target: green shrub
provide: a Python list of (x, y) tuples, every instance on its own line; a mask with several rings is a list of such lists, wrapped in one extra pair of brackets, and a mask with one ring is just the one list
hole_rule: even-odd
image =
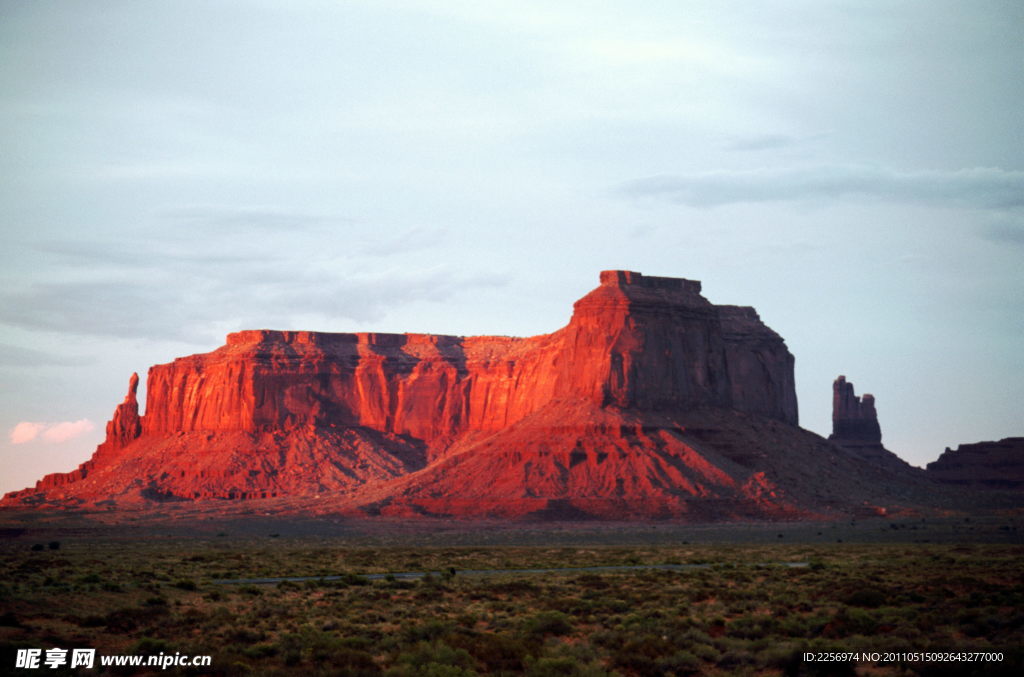
[(264, 640), (267, 634), (254, 628), (240, 627), (236, 627), (225, 636), (229, 641), (238, 643), (251, 644)]
[(341, 579), (339, 579), (339, 584), (349, 586), (365, 586), (370, 584), (370, 580), (363, 576), (352, 573), (347, 573), (342, 575)]
[(443, 638), (451, 632), (454, 626), (450, 623), (436, 620), (430, 620), (424, 623), (416, 625), (403, 627), (401, 633), (402, 640), (407, 643), (428, 642)]
[(657, 663), (659, 670), (666, 674), (671, 673), (678, 675), (700, 674), (701, 670), (701, 661), (692, 653), (688, 651), (678, 651), (670, 656), (659, 659)]
[(661, 666), (661, 661), (676, 653), (679, 647), (677, 643), (669, 640), (666, 636), (656, 635), (647, 635), (637, 636), (629, 634), (624, 642), (610, 653), (614, 665), (628, 671), (646, 675), (656, 675), (664, 672)]
[(174, 651), (166, 640), (147, 637), (143, 637), (130, 648), (126, 653), (138, 655), (152, 656), (162, 653), (173, 653)]
[(419, 642), (413, 647), (401, 653), (396, 659), (395, 665), (385, 673), (390, 677), (471, 677), (475, 674), (475, 662), (470, 654), (464, 649), (455, 649), (442, 642)]
[(558, 611), (545, 611), (539, 613), (532, 617), (525, 620), (523, 624), (523, 629), (526, 634), (535, 636), (552, 635), (559, 636), (569, 634), (573, 628), (570, 617), (563, 613)]
[(487, 672), (498, 673), (520, 673), (524, 668), (524, 661), (531, 651), (527, 644), (520, 639), (501, 634), (489, 633), (454, 634), (446, 640), (452, 647), (464, 649), (486, 668)]
[(563, 677), (572, 676), (578, 674), (578, 670), (577, 661), (570, 657), (542, 657), (529, 662), (528, 667), (525, 673), (528, 677)]
[(253, 644), (242, 649), (242, 654), (248, 659), (264, 659), (278, 654), (278, 647), (274, 644)]
[(825, 636), (840, 638), (852, 635), (872, 635), (878, 630), (878, 623), (873, 613), (866, 610), (854, 607), (844, 607), (837, 613), (825, 628)]
[(156, 620), (169, 613), (166, 606), (157, 605), (138, 608), (125, 608), (108, 613), (103, 620), (108, 631), (117, 634), (125, 634), (145, 625), (156, 622)]
[(852, 592), (844, 596), (841, 601), (846, 605), (870, 608), (874, 608), (884, 605), (888, 600), (888, 595), (882, 590), (875, 588), (863, 588)]

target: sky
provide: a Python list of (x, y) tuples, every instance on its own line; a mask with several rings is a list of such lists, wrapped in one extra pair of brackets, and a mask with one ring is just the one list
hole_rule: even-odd
[(70, 470), (91, 455), (133, 372), (220, 346), (229, 331), (249, 328), (527, 335), (549, 333), (567, 324), (573, 302), (595, 286), (603, 268), (698, 279), (711, 302), (754, 306), (794, 353), (801, 426), (827, 436), (831, 429), (831, 381), (840, 374), (875, 396), (885, 445), (916, 466), (959, 444), (1024, 434), (1024, 114), (1024, 5), (1015, 0), (574, 2), (229, 0), (0, 2), (0, 430), (0, 492), (23, 488), (46, 473)]

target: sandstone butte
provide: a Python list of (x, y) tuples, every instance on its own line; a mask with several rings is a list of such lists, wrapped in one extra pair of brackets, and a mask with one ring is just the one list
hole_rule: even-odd
[(881, 429), (878, 420), (874, 396), (866, 393), (861, 397), (856, 396), (853, 383), (847, 381), (845, 375), (839, 375), (833, 384), (833, 432), (828, 439), (853, 455), (879, 467), (885, 467), (898, 474), (912, 471), (911, 466), (883, 446)]
[(865, 396), (854, 409), (852, 389), (835, 392), (851, 422), (840, 429), (871, 452), (832, 442), (799, 428), (793, 357), (781, 337), (763, 323), (753, 308), (712, 304), (702, 296), (699, 281), (604, 270), (598, 287), (575, 303), (570, 323), (554, 333), (529, 338), (254, 330), (229, 334), (225, 345), (212, 352), (180, 358), (149, 369), (145, 415), (138, 413), (136, 374), (93, 457), (72, 472), (46, 476), (33, 487), (6, 495), (4, 507), (146, 507), (172, 501), (217, 506), (259, 501), (260, 509), (331, 514), (491, 518), (736, 520), (810, 518), (891, 511), (922, 504), (932, 483), (882, 447), (872, 401)]
[(1024, 437), (1011, 437), (996, 441), (987, 441), (960, 445), (954, 451), (947, 447), (942, 455), (927, 466), (928, 474), (937, 481), (966, 488), (970, 490), (987, 489), (1024, 491)]

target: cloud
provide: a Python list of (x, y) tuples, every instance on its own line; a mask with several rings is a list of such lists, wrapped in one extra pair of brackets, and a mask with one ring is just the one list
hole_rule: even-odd
[(605, 68), (623, 65), (653, 67), (660, 65), (677, 68), (684, 65), (712, 70), (716, 72), (751, 71), (760, 68), (759, 61), (744, 52), (719, 43), (690, 36), (684, 41), (674, 36), (663, 39), (624, 39), (620, 37), (607, 36), (571, 41), (570, 46), (580, 53), (588, 63), (598, 63)]
[(94, 424), (89, 420), (84, 418), (71, 422), (69, 421), (56, 423), (49, 426), (42, 433), (42, 438), (46, 441), (52, 443), (61, 443), (81, 436), (95, 429)]
[(675, 203), (704, 208), (740, 203), (866, 199), (888, 202), (989, 209), (1018, 208), (1024, 206), (1024, 172), (991, 168), (974, 168), (951, 171), (931, 171), (901, 172), (885, 168), (856, 166), (821, 166), (805, 168), (770, 168), (751, 170), (715, 171), (678, 175), (655, 176), (625, 183), (620, 188), (625, 195), (668, 200)]
[(27, 443), (39, 439), (47, 443), (58, 444), (80, 437), (94, 430), (96, 426), (88, 419), (83, 418), (76, 421), (67, 421), (54, 423), (32, 422), (26, 421), (20, 422), (13, 427), (9, 434), (10, 443), (15, 445)]
[(767, 133), (732, 137), (724, 146), (725, 150), (742, 152), (787, 149), (806, 144), (833, 135), (829, 130), (797, 135), (781, 133)]
[(294, 210), (254, 207), (187, 206), (163, 209), (157, 212), (157, 216), (184, 226), (197, 227), (205, 231), (210, 228), (221, 230), (249, 229), (253, 227), (270, 230), (302, 230), (324, 225), (343, 223), (349, 223), (350, 219), (344, 217), (303, 212)]
[(29, 442), (35, 439), (47, 425), (43, 423), (23, 421), (15, 425), (9, 433), (9, 437), (11, 444), (21, 444)]
[(269, 256), (259, 257), (249, 253), (234, 251), (203, 252), (188, 246), (188, 242), (149, 241), (135, 240), (130, 249), (119, 243), (90, 241), (69, 238), (63, 241), (51, 240), (25, 245), (31, 250), (46, 255), (50, 260), (57, 258), (57, 264), (63, 266), (76, 266), (91, 270), (103, 266), (131, 271), (156, 267), (154, 261), (164, 266), (195, 266), (199, 265), (222, 266), (253, 263), (270, 260)]
[(33, 368), (47, 366), (80, 366), (92, 364), (94, 359), (78, 355), (60, 355), (44, 351), (0, 343), (0, 367), (16, 367)]
[(321, 328), (307, 324), (311, 320), (331, 327), (346, 319), (358, 322), (378, 320), (390, 311), (415, 302), (442, 302), (466, 290), (504, 286), (511, 279), (506, 273), (461, 271), (445, 266), (418, 268), (405, 267), (369, 273), (346, 269), (345, 262), (329, 258), (302, 266), (287, 260), (235, 268), (227, 272), (217, 267), (190, 266), (174, 271), (152, 270), (149, 275), (124, 279), (120, 277), (88, 281), (35, 283), (0, 291), (0, 323), (27, 329), (127, 339), (175, 340), (205, 345), (223, 328)]
[(1024, 224), (1017, 224), (1001, 223), (987, 226), (982, 232), (982, 236), (987, 239), (1000, 243), (1006, 243), (1018, 246), (1024, 246)]
[(444, 229), (434, 228), (415, 227), (395, 236), (369, 244), (363, 249), (364, 253), (371, 256), (378, 256), (382, 257), (411, 252), (418, 251), (444, 243), (447, 239), (447, 233)]
[(744, 151), (754, 151), (776, 149), (788, 147), (795, 145), (799, 141), (796, 137), (784, 134), (764, 134), (760, 135), (738, 138), (733, 141), (726, 146), (727, 150)]
[(185, 333), (178, 316), (185, 286), (177, 288), (151, 281), (98, 280), (87, 282), (59, 282), (35, 283), (22, 288), (0, 291), (0, 322), (18, 327), (67, 333), (128, 338), (150, 336), (163, 333), (166, 339), (183, 338)]

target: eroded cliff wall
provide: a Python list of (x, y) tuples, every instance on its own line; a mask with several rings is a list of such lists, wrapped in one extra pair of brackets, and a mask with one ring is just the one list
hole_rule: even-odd
[(792, 358), (781, 338), (762, 323), (752, 308), (716, 307), (701, 296), (699, 283), (680, 279), (649, 277), (627, 271), (605, 271), (601, 286), (576, 303), (570, 325), (553, 334), (525, 339), (498, 337), (460, 337), (414, 334), (337, 334), (259, 330), (230, 334), (226, 345), (211, 353), (183, 358), (150, 369), (147, 385), (147, 407), (140, 434), (152, 435), (201, 430), (260, 430), (312, 425), (359, 426), (415, 437), (431, 443), (470, 431), (493, 431), (515, 423), (553, 400), (582, 400), (634, 410), (671, 410), (708, 404), (766, 415), (793, 424), (798, 422)]
[[(555, 439), (577, 440), (563, 452), (577, 477), (603, 477), (592, 490), (570, 489), (597, 500), (604, 485), (617, 483), (607, 472), (578, 467), (580, 458), (599, 466), (611, 451), (629, 449), (638, 477), (649, 475), (643, 449), (675, 449), (673, 458), (704, 458), (685, 445), (673, 417), (704, 408), (723, 409), (795, 426), (798, 419), (792, 358), (783, 340), (763, 323), (752, 308), (713, 305), (702, 296), (700, 282), (621, 271), (603, 271), (599, 286), (576, 303), (569, 325), (551, 334), (527, 338), (255, 330), (236, 332), (219, 349), (150, 368), (145, 413), (139, 417), (134, 376), (94, 458), (73, 472), (50, 476), (9, 500), (93, 500), (129, 494), (155, 499), (264, 497), (351, 492), (365, 485), (387, 487), (389, 481), (427, 469), (451, 454), (493, 454), (478, 442), (488, 439), (520, 465), (500, 481), (520, 485), (525, 495), (539, 485), (512, 477), (543, 466), (522, 455), (546, 456)], [(705, 464), (693, 477), (729, 477), (722, 491), (735, 492), (753, 477), (739, 466), (721, 470), (722, 458)], [(676, 487), (670, 482), (658, 491), (700, 496), (716, 495), (707, 486)], [(657, 439), (639, 431), (660, 428), (668, 430)], [(475, 477), (483, 492), (489, 478)], [(561, 473), (559, 463), (544, 472)]]

